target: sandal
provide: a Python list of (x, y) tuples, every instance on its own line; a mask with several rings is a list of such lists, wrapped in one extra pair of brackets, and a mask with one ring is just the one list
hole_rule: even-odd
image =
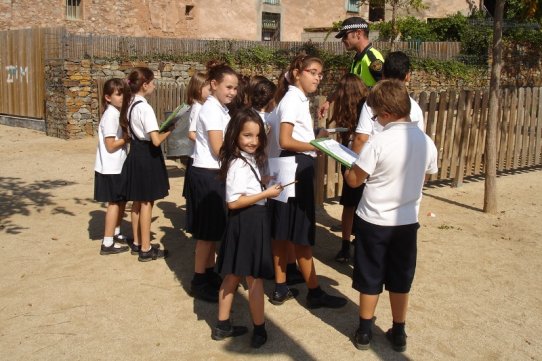
[(142, 262), (146, 262), (158, 259), (159, 258), (165, 258), (169, 255), (167, 250), (163, 250), (151, 246), (151, 248), (148, 252), (139, 251), (138, 261)]

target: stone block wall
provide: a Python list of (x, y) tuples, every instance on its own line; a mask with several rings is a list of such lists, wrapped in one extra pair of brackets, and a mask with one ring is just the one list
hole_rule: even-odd
[[(99, 119), (99, 103), (96, 82), (97, 78), (124, 77), (136, 66), (146, 66), (153, 70), (157, 80), (161, 82), (170, 82), (187, 84), (193, 74), (198, 71), (205, 71), (205, 65), (197, 62), (176, 63), (168, 61), (153, 62), (137, 61), (124, 61), (94, 58), (88, 59), (51, 60), (46, 62), (46, 134), (66, 139), (73, 139), (96, 135)], [(462, 80), (446, 78), (435, 72), (413, 71), (409, 85), (409, 91), (414, 93), (435, 91), (440, 92), (452, 89), (474, 89), (487, 88), (489, 84), (489, 70), (486, 76), (468, 83)], [(503, 68), (502, 86), (542, 86), (542, 68), (538, 59), (538, 63), (529, 68), (512, 64)], [(345, 71), (329, 70), (319, 88), (319, 95), (327, 95), (332, 92), (336, 84)], [(276, 83), (280, 74), (280, 69), (269, 66), (259, 71), (252, 69), (236, 69), (242, 74), (249, 76), (259, 74), (264, 75)]]

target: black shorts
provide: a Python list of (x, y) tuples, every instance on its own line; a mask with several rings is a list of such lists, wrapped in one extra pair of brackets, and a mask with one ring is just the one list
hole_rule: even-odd
[(381, 294), (384, 285), (387, 291), (397, 293), (409, 293), (416, 269), (417, 245), (417, 231), (419, 227), (419, 223), (397, 226), (380, 226), (364, 221), (357, 214), (354, 218), (355, 246), (353, 281), (352, 287), (363, 294), (372, 295)]
[(119, 174), (102, 174), (95, 171), (94, 192), (94, 200), (101, 202), (111, 202), (115, 203), (125, 201), (125, 198), (121, 195), (122, 191), (122, 176)]

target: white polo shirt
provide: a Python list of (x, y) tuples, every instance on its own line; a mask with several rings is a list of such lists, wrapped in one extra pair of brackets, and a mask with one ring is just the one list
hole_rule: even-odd
[[(228, 169), (226, 183), (226, 202), (233, 202), (239, 199), (243, 195), (249, 196), (263, 192), (262, 191), (261, 186), (251, 169), (243, 159), (238, 158), (232, 161)], [(241, 151), (241, 153), (252, 166), (261, 180), (260, 173), (253, 156), (250, 154)], [(266, 202), (266, 198), (255, 203), (263, 206)]]
[(119, 124), (120, 111), (112, 105), (108, 105), (101, 118), (98, 129), (98, 143), (94, 170), (99, 173), (104, 174), (120, 174), (122, 169), (123, 164), (127, 156), (125, 147), (122, 147), (111, 153), (106, 150), (105, 143), (105, 137), (114, 137), (115, 140), (122, 138), (122, 129)]
[(194, 152), (194, 161), (193, 166), (202, 168), (219, 169), (219, 165), (218, 158), (213, 155), (211, 151), (208, 132), (214, 130), (222, 131), (224, 136), (227, 126), (230, 120), (230, 116), (228, 112), (228, 108), (222, 105), (215, 97), (211, 95), (207, 99), (203, 105), (199, 113), (198, 119), (196, 122), (196, 138)]
[(140, 140), (150, 141), (151, 139), (149, 134), (150, 132), (159, 130), (158, 122), (153, 109), (144, 97), (140, 95), (135, 95), (128, 109), (127, 116), (130, 116), (130, 112), (135, 102), (142, 101), (142, 103), (137, 104), (131, 113), (130, 124), (135, 136)]
[[(196, 128), (197, 120), (199, 116), (199, 113), (202, 107), (202, 104), (196, 101), (195, 103), (191, 105), (190, 112), (188, 120), (189, 124), (189, 128), (188, 131), (191, 132), (196, 132)], [(189, 156), (193, 159), (194, 155), (195, 142), (190, 141), (191, 148), (189, 152), (191, 155)]]
[(418, 128), (415, 123), (399, 121), (388, 123), (382, 132), (375, 135), (365, 144), (355, 164), (370, 175), (356, 212), (359, 217), (370, 223), (383, 226), (394, 226), (410, 224), (418, 222), (418, 216), (425, 174), (433, 174), (437, 172), (437, 150), (432, 140)]
[[(373, 115), (372, 109), (365, 103), (362, 108), (358, 122), (355, 132), (361, 134), (366, 134), (372, 136), (379, 133), (383, 131), (382, 125), (376, 121), (372, 120)], [(414, 99), (410, 98), (411, 106), (410, 117), (410, 121), (417, 124), (418, 128), (425, 132), (425, 125), (423, 116), (423, 112), (418, 104)]]
[[(273, 129), (271, 130), (276, 138), (277, 146), (279, 144), (280, 123), (289, 123), (293, 124), (292, 138), (299, 141), (308, 143), (315, 139), (314, 130), (314, 126), (309, 107), (309, 101), (305, 94), (297, 87), (290, 85), (287, 92), (277, 106), (272, 112), (269, 117), (269, 123)], [(306, 151), (305, 154), (316, 157), (316, 151)], [(273, 127), (274, 123), (278, 126)], [(273, 128), (275, 128), (274, 133)]]

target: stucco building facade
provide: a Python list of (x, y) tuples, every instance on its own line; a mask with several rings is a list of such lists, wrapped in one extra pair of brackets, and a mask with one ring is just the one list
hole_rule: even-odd
[[(356, 0), (190, 0), (184, 1), (156, 0), (0, 0), (0, 30), (5, 30), (35, 27), (66, 27), (70, 32), (112, 35), (185, 38), (300, 41), (305, 28), (327, 28), (334, 22), (350, 16), (359, 15), (368, 19), (376, 19), (380, 13), (386, 18), (391, 17), (389, 8), (379, 9), (365, 5), (358, 8)], [(421, 18), (439, 18), (458, 11), (467, 14), (474, 4), (474, 0), (434, 0), (426, 1), (427, 9), (411, 14)]]

